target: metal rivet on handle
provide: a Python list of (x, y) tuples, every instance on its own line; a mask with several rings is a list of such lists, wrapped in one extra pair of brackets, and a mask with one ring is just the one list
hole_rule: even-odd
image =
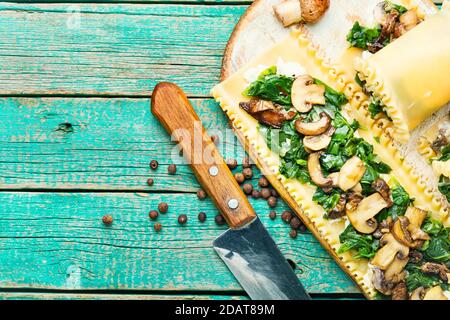
[(209, 174), (212, 176), (217, 176), (218, 172), (218, 167), (216, 166), (211, 166), (209, 169)]
[(228, 201), (228, 205), (230, 209), (236, 209), (239, 205), (239, 203), (237, 199), (231, 199)]

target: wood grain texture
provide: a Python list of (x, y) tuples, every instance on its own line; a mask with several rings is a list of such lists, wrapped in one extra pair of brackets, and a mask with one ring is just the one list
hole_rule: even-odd
[(1, 3), (0, 8), (0, 44), (0, 94), (18, 95), (22, 94), (85, 95), (148, 95), (158, 81), (175, 81), (191, 96), (208, 96), (210, 88), (219, 81), (219, 77), (223, 50), (233, 27), (245, 9), (246, 5), (217, 6), (213, 5), (182, 5), (72, 4), (23, 4)]
[(176, 294), (172, 295), (164, 294), (114, 294), (76, 293), (57, 293), (35, 292), (30, 293), (26, 292), (7, 292), (1, 293), (0, 291), (0, 300), (249, 300), (249, 298), (243, 295), (210, 295)]
[[(213, 220), (216, 211), (209, 199), (198, 201), (195, 195), (180, 194), (86, 193), (26, 193), (0, 192), (0, 236), (2, 240), (0, 250), (0, 288), (26, 288), (84, 290), (95, 289), (171, 290), (194, 290), (217, 291), (241, 290), (233, 276), (215, 253), (211, 245), (212, 240), (225, 230), (226, 226), (218, 227)], [(288, 237), (289, 227), (283, 223), (279, 217), (274, 222), (268, 218), (269, 208), (264, 200), (251, 200), (252, 204), (285, 256), (297, 264), (296, 273), (309, 291), (315, 293), (357, 292), (354, 285), (320, 246), (311, 234), (301, 234), (294, 240)], [(162, 231), (156, 234), (147, 215), (149, 210), (155, 208), (160, 201), (169, 202), (169, 212), (157, 218), (163, 225)], [(181, 213), (188, 213), (188, 223), (184, 226), (178, 226), (176, 216)], [(104, 226), (100, 218), (106, 214), (112, 214), (114, 221), (111, 227)], [(203, 224), (198, 222), (196, 216), (199, 211), (205, 211), (209, 219)], [(280, 204), (277, 209), (280, 213), (286, 207)]]
[[(0, 98), (0, 151), (0, 189), (20, 189), (29, 188), (52, 189), (121, 190), (162, 191), (180, 191), (193, 192), (198, 189), (198, 184), (192, 172), (180, 156), (174, 142), (150, 112), (150, 99), (58, 98)], [(207, 99), (191, 99), (192, 103), (209, 134), (219, 134), (219, 150), (224, 157), (242, 159), (244, 155), (244, 151), (231, 130), (227, 131), (228, 125), (227, 119), (213, 100)], [(177, 175), (167, 175), (167, 166), (171, 163), (177, 163)], [(149, 163), (153, 158), (161, 163), (157, 171), (150, 170)], [(148, 177), (154, 178), (154, 184), (151, 188), (145, 184)]]

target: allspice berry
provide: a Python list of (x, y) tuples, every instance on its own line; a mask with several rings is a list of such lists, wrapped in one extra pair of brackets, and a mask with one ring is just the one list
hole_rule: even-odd
[(253, 188), (252, 184), (248, 183), (245, 183), (243, 186), (243, 190), (245, 194), (250, 195), (252, 193), (253, 189)]
[(238, 164), (236, 159), (228, 159), (226, 162), (228, 167), (230, 170), (234, 170), (237, 166)]
[(155, 181), (151, 178), (148, 178), (147, 180), (147, 184), (148, 186), (152, 186), (154, 182)]
[(289, 233), (289, 236), (294, 239), (297, 237), (297, 230), (293, 229), (291, 229)]
[(289, 223), (292, 218), (292, 213), (293, 212), (286, 210), (282, 212), (281, 217), (284, 222)]
[(262, 188), (261, 191), (261, 197), (265, 199), (267, 199), (272, 196), (271, 195), (270, 189), (266, 188)]
[(215, 220), (214, 218), (216, 224), (219, 225), (224, 225), (226, 222), (224, 218), (221, 214), (219, 214), (215, 216)]
[(276, 216), (276, 212), (275, 211), (271, 211), (269, 214), (269, 218), (272, 220), (275, 220)]
[(104, 215), (102, 218), (102, 222), (106, 225), (111, 225), (113, 222), (113, 217), (110, 215)]
[(279, 197), (279, 195), (277, 191), (275, 189), (272, 188), (270, 189), (272, 196), (276, 197)]
[(270, 186), (269, 185), (269, 181), (266, 179), (268, 178), (262, 177), (261, 176), (258, 182), (258, 185), (263, 188)]
[(202, 212), (201, 211), (198, 215), (198, 220), (203, 223), (204, 221), (205, 223), (206, 217), (207, 219), (206, 213)]
[(186, 214), (183, 214), (179, 215), (178, 219), (178, 223), (182, 225), (183, 225), (187, 222), (187, 218), (188, 219)]
[(301, 224), (298, 229), (298, 230), (300, 233), (304, 233), (307, 232), (307, 227), (303, 224)]
[(247, 156), (243, 158), (243, 162), (242, 164), (243, 168), (251, 168), (250, 160), (251, 159)]
[(251, 168), (244, 168), (242, 172), (246, 180), (247, 179), (251, 179), (253, 176), (253, 172)]
[(162, 202), (158, 204), (158, 210), (162, 213), (166, 213), (168, 210), (168, 204), (164, 202)]
[(151, 169), (156, 170), (158, 166), (158, 161), (154, 160), (151, 160), (150, 164), (149, 165)]
[(168, 173), (172, 175), (176, 174), (176, 165), (174, 164), (170, 164), (168, 167)]
[(253, 189), (252, 194), (251, 194), (254, 199), (257, 199), (261, 197), (261, 194), (259, 190)]
[(290, 221), (290, 224), (291, 228), (297, 230), (300, 226), (302, 223), (300, 219), (296, 216), (293, 216)]
[(268, 201), (268, 203), (269, 207), (274, 208), (272, 207), (276, 207), (277, 203), (277, 198), (276, 198), (272, 196), (270, 196), (267, 201)]
[(197, 192), (197, 195), (198, 199), (203, 200), (207, 197), (207, 195), (205, 191), (203, 189), (199, 189)]
[(242, 184), (244, 182), (245, 178), (243, 174), (241, 173), (236, 173), (234, 176), (234, 177), (238, 184)]
[(158, 215), (158, 212), (155, 210), (151, 210), (149, 213), (149, 215), (150, 219), (154, 220), (157, 219)]
[(162, 229), (162, 224), (157, 222), (158, 223), (153, 224), (155, 225), (153, 226), (155, 231), (158, 232)]

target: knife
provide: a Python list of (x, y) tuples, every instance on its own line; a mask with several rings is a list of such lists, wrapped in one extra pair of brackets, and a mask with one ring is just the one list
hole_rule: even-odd
[(309, 300), (310, 298), (290, 266), (261, 222), (234, 178), (230, 170), (201, 123), (199, 118), (184, 93), (179, 87), (172, 83), (161, 82), (154, 89), (151, 101), (151, 111), (178, 144), (195, 175), (199, 182), (218, 208), (230, 227), (229, 229), (212, 242), (216, 252), (225, 263), (244, 289), (252, 299), (261, 300)]

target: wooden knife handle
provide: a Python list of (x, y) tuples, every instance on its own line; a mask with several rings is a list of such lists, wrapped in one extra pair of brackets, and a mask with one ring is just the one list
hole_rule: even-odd
[(224, 217), (231, 228), (238, 228), (245, 225), (256, 217), (255, 213), (222, 157), (201, 123), (199, 118), (184, 93), (179, 87), (171, 83), (161, 82), (154, 89), (151, 101), (151, 111), (182, 149), (185, 157), (201, 185), (212, 199)]

